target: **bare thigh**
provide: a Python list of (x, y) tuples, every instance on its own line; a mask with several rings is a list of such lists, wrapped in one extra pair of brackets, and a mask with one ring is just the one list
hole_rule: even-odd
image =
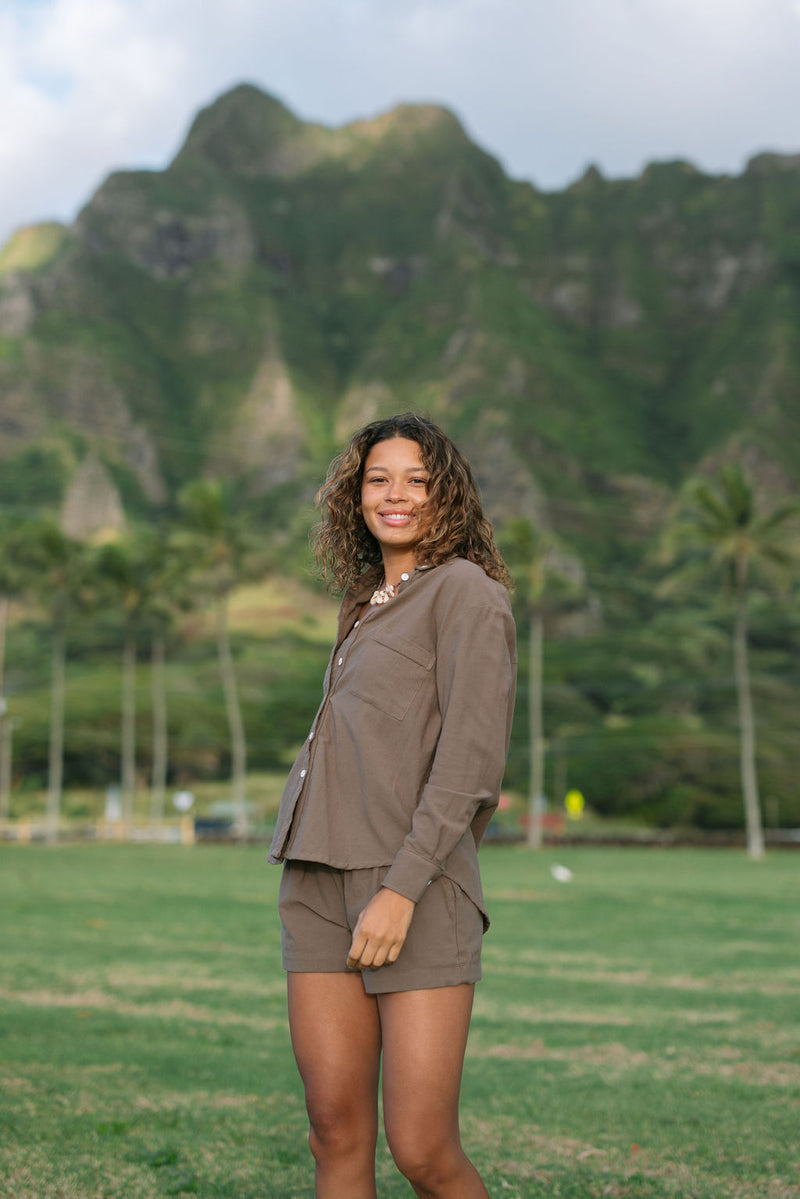
[(382, 1029), (384, 1062), (383, 1073), (384, 1119), (388, 1139), (396, 1158), (405, 1158), (409, 1153), (427, 1155), (456, 1150), (460, 1144), (458, 1126), (458, 1103), (474, 990), (472, 983), (455, 986), (385, 994), (378, 997)]
[(307, 1107), (312, 1126), (322, 1137), (363, 1137), (374, 1142), (377, 1131), (377, 1102), (381, 1041), (380, 1022), (376, 999), (365, 994), (360, 974), (289, 972), (288, 978), (289, 1022), (293, 1048), (305, 1090)]

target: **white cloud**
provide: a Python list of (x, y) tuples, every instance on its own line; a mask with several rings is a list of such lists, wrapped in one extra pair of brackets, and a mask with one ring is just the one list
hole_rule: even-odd
[(77, 202), (108, 169), (149, 151), (163, 102), (172, 102), (175, 92), (173, 80), (180, 81), (183, 53), (177, 40), (155, 35), (141, 23), (141, 11), (120, 0), (56, 0), (37, 6), (34, 14), (15, 21), (13, 12), (4, 14), (2, 43), (11, 49), (0, 66), (0, 106), (15, 119), (5, 122), (0, 148), (0, 173), (4, 181), (1, 214), (4, 222), (71, 214)]
[(766, 146), (790, 151), (800, 146), (799, 0), (477, 0), (226, 0), (226, 4), (187, 0), (6, 0), (0, 7), (0, 102), (5, 118), (0, 136), (0, 241), (14, 225), (55, 216), (69, 219), (111, 168), (164, 165), (177, 147), (195, 110), (238, 81), (254, 81), (284, 99), (299, 115), (334, 124), (382, 110), (401, 100), (439, 101), (457, 110), (472, 134), (516, 175), (530, 177), (543, 186), (561, 186), (595, 160), (610, 174), (632, 174), (651, 158), (686, 156), (710, 170), (738, 169), (746, 156)]

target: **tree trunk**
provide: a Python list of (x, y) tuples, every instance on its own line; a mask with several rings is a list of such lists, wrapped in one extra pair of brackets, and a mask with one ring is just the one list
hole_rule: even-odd
[[(4, 669), (7, 625), (9, 606), (9, 599), (5, 596), (0, 596), (0, 701), (2, 701), (4, 694)], [(2, 714), (2, 703), (0, 703), (0, 714)]]
[(11, 757), (11, 719), (8, 715), (4, 689), (4, 669), (7, 623), (9, 604), (7, 597), (0, 595), (0, 821), (5, 821), (8, 817), (10, 802)]
[(53, 844), (57, 837), (62, 794), (64, 730), (66, 634), (63, 617), (58, 616), (53, 629), (51, 698), (49, 741), (48, 786), (46, 812), (46, 841)]
[(217, 598), (217, 638), (219, 662), (231, 742), (232, 778), (232, 794), (237, 830), (242, 833), (247, 830), (246, 788), (246, 744), (233, 660), (230, 649), (227, 614), (227, 594), (220, 594)]
[(0, 823), (4, 823), (9, 818), (12, 769), (12, 748), (13, 720), (7, 715), (0, 719)]
[(129, 626), (125, 631), (123, 650), (122, 679), (122, 737), (121, 770), (122, 814), (125, 825), (129, 827), (133, 820), (136, 779), (135, 774), (136, 660), (136, 646), (133, 631)]
[(737, 598), (734, 644), (735, 677), (739, 710), (741, 778), (746, 821), (748, 854), (755, 860), (764, 856), (764, 838), (757, 781), (755, 727), (752, 703), (748, 662), (748, 640), (746, 606), (746, 595), (741, 591)]
[(159, 822), (163, 821), (164, 813), (168, 759), (168, 742), (166, 697), (164, 635), (161, 630), (153, 634), (152, 643), (151, 676), (152, 698), (152, 765), (151, 788), (151, 818)]
[(568, 754), (567, 743), (565, 737), (559, 737), (554, 746), (554, 767), (553, 796), (554, 802), (563, 805), (567, 793), (568, 773)]
[(529, 729), (530, 763), (528, 828), (527, 844), (529, 848), (538, 849), (542, 844), (542, 821), (544, 801), (543, 791), (545, 750), (543, 733), (542, 702), (543, 622), (543, 613), (537, 608), (533, 608), (530, 619), (529, 675)]

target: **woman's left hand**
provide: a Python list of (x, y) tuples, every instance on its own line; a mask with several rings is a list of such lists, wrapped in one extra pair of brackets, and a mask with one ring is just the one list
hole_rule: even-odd
[(387, 888), (381, 888), (362, 911), (357, 922), (346, 964), (349, 969), (375, 969), (396, 960), (404, 943), (416, 905), (413, 901)]

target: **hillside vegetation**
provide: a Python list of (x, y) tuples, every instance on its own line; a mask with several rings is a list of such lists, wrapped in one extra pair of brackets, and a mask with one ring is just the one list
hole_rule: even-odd
[[(594, 168), (563, 192), (546, 193), (507, 177), (496, 160), (473, 143), (451, 112), (414, 104), (337, 129), (305, 123), (259, 89), (242, 85), (199, 113), (173, 163), (165, 171), (112, 174), (69, 228), (50, 224), (22, 230), (0, 251), (0, 504), (7, 524), (72, 504), (73, 520), (89, 534), (98, 509), (146, 524), (173, 514), (181, 487), (199, 477), (221, 478), (269, 550), (272, 574), (304, 575), (311, 499), (331, 452), (363, 420), (410, 407), (438, 419), (469, 454), (496, 527), (521, 517), (553, 532), (582, 587), (547, 613), (545, 662), (546, 790), (556, 798), (565, 785), (579, 785), (596, 809), (674, 823), (737, 824), (741, 821), (729, 610), (711, 594), (658, 599), (660, 536), (683, 482), (734, 460), (744, 465), (767, 511), (794, 492), (800, 465), (800, 157), (760, 154), (739, 177), (710, 177), (685, 162), (653, 164), (634, 180), (607, 180)], [(765, 594), (752, 598), (751, 631), (762, 787), (768, 823), (800, 823), (794, 740), (800, 712), (800, 619), (790, 598)], [(284, 637), (267, 626), (234, 634), (246, 673), (245, 722), (265, 768), (280, 763), (307, 721), (308, 682), (289, 729), (264, 737), (265, 698), (291, 660)], [(6, 693), (27, 708), (20, 772), (39, 770), (46, 754), (43, 704), (32, 702), (45, 672), (43, 626), (19, 608), (9, 636)], [(116, 702), (115, 661), (103, 639), (84, 631), (79, 670), (108, 720)], [(527, 776), (524, 669), (508, 782), (522, 790)], [(173, 750), (188, 770), (202, 735), (174, 727)], [(86, 480), (98, 463), (106, 483), (102, 505)], [(77, 779), (87, 770), (80, 754), (69, 766)], [(177, 655), (189, 674), (198, 650)]]

